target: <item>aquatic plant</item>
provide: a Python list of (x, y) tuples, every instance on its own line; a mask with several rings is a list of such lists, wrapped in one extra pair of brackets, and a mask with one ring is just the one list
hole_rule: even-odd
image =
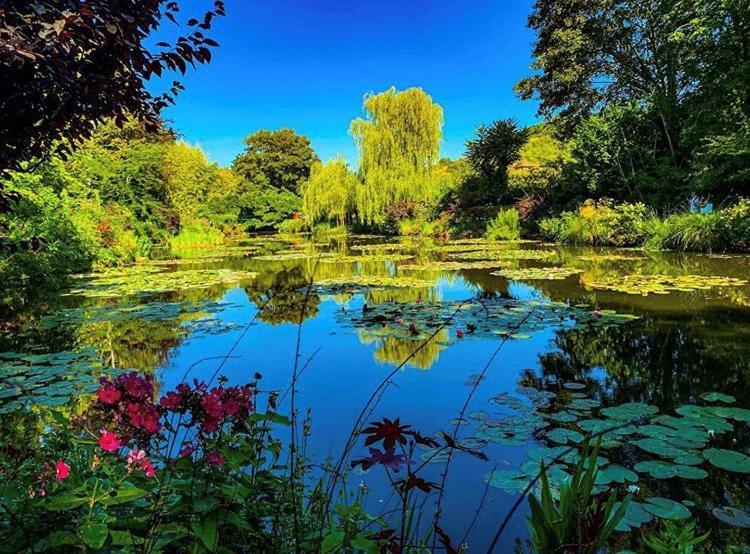
[(598, 446), (589, 449), (588, 440), (583, 446), (581, 456), (569, 478), (560, 483), (558, 491), (553, 492), (544, 463), (540, 463), (541, 484), (540, 501), (533, 495), (529, 495), (530, 516), (527, 520), (535, 553), (548, 554), (564, 552), (595, 553), (603, 546), (623, 517), (629, 505), (632, 495), (628, 494), (622, 502), (617, 502), (617, 492), (595, 494), (596, 482), (599, 470), (596, 462), (599, 450)]
[(582, 270), (568, 267), (538, 267), (536, 268), (510, 269), (505, 269), (491, 272), (491, 274), (514, 280), (553, 280), (564, 279), (582, 272)]
[(513, 207), (500, 209), (494, 219), (489, 222), (484, 234), (485, 238), (491, 241), (495, 241), (499, 240), (503, 241), (512, 240), (520, 238), (520, 234), (519, 215), (517, 210)]
[(719, 276), (687, 275), (658, 275), (628, 274), (614, 277), (599, 277), (592, 279), (583, 278), (583, 284), (588, 288), (607, 290), (629, 294), (645, 296), (651, 294), (668, 294), (675, 291), (688, 292), (699, 290), (707, 290), (714, 287), (732, 287), (745, 285), (749, 282), (743, 279)]

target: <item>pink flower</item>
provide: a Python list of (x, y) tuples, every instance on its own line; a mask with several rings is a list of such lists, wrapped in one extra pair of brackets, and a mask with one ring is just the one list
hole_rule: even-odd
[(131, 449), (128, 454), (126, 458), (127, 465), (132, 466), (139, 465), (146, 457), (146, 452), (143, 450), (135, 449)]
[(111, 432), (107, 430), (102, 430), (101, 435), (98, 442), (101, 448), (107, 452), (115, 452), (120, 448), (121, 444), (120, 440), (115, 433)]
[(59, 460), (55, 463), (55, 468), (56, 474), (55, 478), (59, 481), (62, 481), (68, 478), (70, 474), (70, 466), (63, 461)]
[(602, 313), (601, 311), (597, 309), (592, 312), (592, 315), (596, 318), (600, 318), (602, 317)]
[(220, 467), (225, 465), (226, 461), (217, 451), (214, 451), (205, 456), (204, 459), (206, 462)]
[(462, 329), (458, 329), (456, 332), (456, 334), (457, 338), (462, 339), (464, 336), (464, 332)]
[(106, 383), (97, 391), (97, 395), (100, 401), (104, 403), (109, 405), (113, 404), (117, 402), (121, 396), (121, 392), (113, 385), (110, 383)]
[(146, 477), (151, 478), (155, 476), (155, 468), (151, 462), (147, 459), (143, 459), (141, 463), (141, 468), (146, 476)]
[(160, 399), (159, 404), (165, 409), (174, 411), (180, 408), (182, 402), (182, 398), (180, 394), (173, 391), (169, 391), (165, 396)]

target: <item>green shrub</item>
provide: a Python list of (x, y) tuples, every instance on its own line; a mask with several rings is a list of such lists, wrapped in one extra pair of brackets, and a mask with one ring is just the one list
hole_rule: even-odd
[(309, 229), (308, 223), (304, 219), (298, 218), (292, 218), (284, 221), (278, 225), (278, 232), (288, 234), (297, 234), (305, 232)]
[(172, 254), (182, 257), (185, 255), (189, 256), (190, 252), (215, 246), (221, 245), (225, 240), (223, 233), (217, 229), (211, 227), (208, 221), (190, 220), (182, 225), (179, 234), (169, 238), (169, 246)]
[(665, 521), (661, 529), (657, 532), (652, 532), (648, 534), (643, 533), (643, 541), (654, 554), (691, 554), (695, 551), (694, 547), (704, 542), (708, 538), (709, 533), (695, 537), (695, 522), (681, 522)]
[(664, 223), (666, 228), (661, 241), (662, 248), (686, 251), (710, 251), (722, 248), (721, 225), (722, 216), (720, 212), (707, 213), (709, 214), (691, 213), (675, 214), (667, 217)]
[(569, 244), (611, 246), (640, 246), (646, 243), (659, 221), (653, 211), (641, 203), (613, 205), (605, 201), (596, 203), (589, 200), (584, 203), (577, 212), (564, 212), (557, 217), (547, 218), (538, 223), (544, 238)]
[(506, 208), (500, 210), (495, 217), (487, 226), (485, 233), (485, 237), (489, 240), (514, 240), (520, 238), (520, 233), (519, 216), (518, 212), (514, 207)]

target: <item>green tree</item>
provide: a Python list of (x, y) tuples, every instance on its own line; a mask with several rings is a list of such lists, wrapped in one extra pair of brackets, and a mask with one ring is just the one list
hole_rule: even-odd
[(208, 194), (218, 167), (208, 161), (204, 152), (198, 147), (191, 146), (181, 140), (166, 147), (163, 169), (170, 204), (179, 214), (181, 218), (195, 216), (205, 201)]
[(302, 211), (311, 224), (321, 221), (331, 221), (343, 225), (352, 208), (358, 182), (357, 177), (350, 170), (342, 157), (338, 157), (324, 164), (319, 162), (313, 165), (309, 179), (302, 186)]
[(47, 156), (53, 144), (60, 139), (76, 140), (90, 136), (97, 123), (110, 116), (123, 125), (129, 113), (156, 128), (159, 124), (159, 112), (171, 102), (182, 87), (176, 81), (167, 93), (155, 96), (147, 90), (146, 83), (151, 77), (177, 70), (184, 74), (188, 66), (211, 61), (211, 48), (219, 45), (205, 34), (214, 17), (224, 15), (223, 1), (214, 2), (213, 9), (196, 18), (187, 19), (184, 25), (191, 30), (173, 44), (163, 43), (152, 44), (149, 39), (165, 17), (175, 23), (181, 2), (162, 0), (123, 2), (116, 0), (100, 0), (96, 2), (75, 2), (68, 0), (7, 0), (0, 7), (0, 128), (0, 170), (20, 168), (20, 163), (36, 157)]
[(363, 184), (357, 189), (356, 202), (359, 219), (366, 224), (378, 224), (384, 221), (386, 208), (395, 202), (404, 200), (419, 201), (433, 197), (431, 170), (439, 158), (440, 142), (442, 138), (443, 110), (421, 88), (412, 88), (399, 92), (393, 87), (384, 92), (365, 96), (364, 107), (367, 114), (366, 119), (355, 119), (350, 128), (359, 149), (359, 174)]
[(306, 136), (298, 135), (291, 129), (282, 129), (277, 131), (260, 130), (245, 138), (246, 150), (234, 160), (233, 170), (249, 182), (262, 187), (269, 187), (278, 191), (289, 191), (296, 194), (302, 182), (309, 177), (312, 165), (319, 160), (311, 145), (310, 141)]
[(492, 184), (503, 190), (507, 187), (508, 175), (508, 166), (519, 159), (521, 150), (528, 138), (528, 131), (519, 128), (516, 122), (511, 119), (494, 121), (489, 127), (480, 124), (476, 132), (476, 138), (466, 142), (466, 158), (475, 170), (483, 176)]

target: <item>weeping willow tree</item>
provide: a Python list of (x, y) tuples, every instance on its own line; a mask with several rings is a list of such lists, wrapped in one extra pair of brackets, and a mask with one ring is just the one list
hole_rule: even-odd
[(362, 183), (357, 187), (356, 204), (359, 219), (366, 224), (377, 224), (383, 221), (387, 207), (397, 201), (406, 200), (417, 202), (435, 197), (435, 181), (432, 177), (432, 167), (438, 161), (443, 121), (443, 110), (421, 88), (412, 88), (399, 92), (393, 87), (384, 92), (365, 96), (364, 104), (367, 118), (354, 120), (351, 125), (351, 132), (355, 139), (359, 153), (359, 172)]
[(349, 169), (343, 158), (339, 157), (324, 164), (317, 161), (312, 167), (309, 179), (303, 183), (301, 188), (302, 198), (302, 210), (307, 219), (312, 223), (323, 221), (335, 222), (339, 225), (343, 225), (353, 206), (355, 192), (358, 184), (357, 177)]

